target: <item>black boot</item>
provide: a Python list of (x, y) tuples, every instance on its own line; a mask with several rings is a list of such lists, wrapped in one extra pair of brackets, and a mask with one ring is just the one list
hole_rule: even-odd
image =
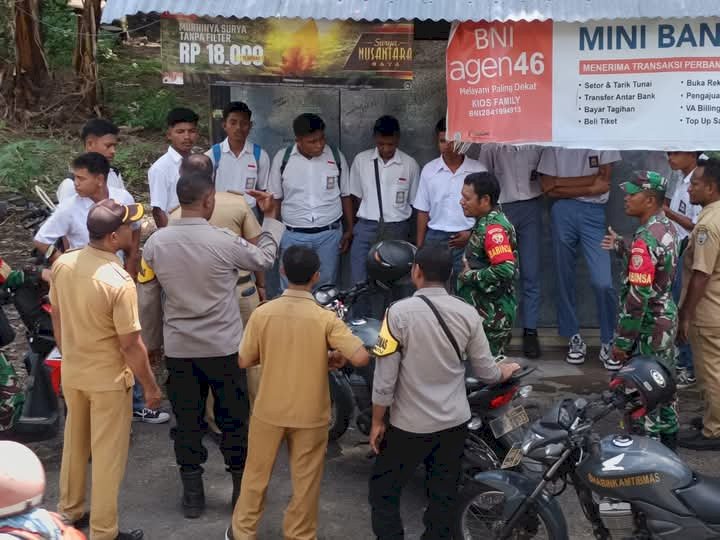
[(183, 485), (183, 489), (182, 504), (184, 516), (190, 519), (198, 518), (202, 514), (205, 507), (205, 498), (202, 477), (202, 470), (192, 470), (194, 471), (180, 472)]
[(243, 471), (230, 471), (232, 476), (233, 488), (231, 499), (232, 510), (234, 510), (238, 498), (240, 493), (243, 474)]

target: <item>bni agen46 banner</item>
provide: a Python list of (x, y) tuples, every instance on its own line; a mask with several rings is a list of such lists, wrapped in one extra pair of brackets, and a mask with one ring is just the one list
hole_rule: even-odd
[(666, 150), (720, 148), (720, 18), (673, 20), (646, 19), (584, 23), (523, 22), (461, 23), (454, 27), (447, 49), (448, 127), (451, 137), (474, 142), (538, 143), (569, 147)]

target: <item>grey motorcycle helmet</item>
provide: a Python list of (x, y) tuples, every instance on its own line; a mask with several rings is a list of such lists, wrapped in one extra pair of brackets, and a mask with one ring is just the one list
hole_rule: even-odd
[(409, 274), (411, 270), (414, 260), (416, 251), (416, 247), (406, 241), (398, 240), (383, 240), (371, 246), (367, 258), (367, 272), (370, 279), (387, 285), (391, 285)]
[(674, 399), (676, 392), (676, 385), (673, 377), (663, 365), (659, 363), (654, 356), (646, 355), (639, 355), (633, 357), (615, 374), (610, 383), (612, 389), (623, 389), (630, 393), (634, 390), (638, 393), (639, 401), (638, 408), (644, 408), (645, 412), (649, 412), (661, 405), (669, 403)]

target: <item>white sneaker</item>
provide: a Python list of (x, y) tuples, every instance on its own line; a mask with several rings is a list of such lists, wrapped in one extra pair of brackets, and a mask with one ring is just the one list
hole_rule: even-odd
[(622, 363), (616, 360), (612, 356), (612, 343), (603, 343), (600, 350), (599, 355), (599, 361), (603, 364), (605, 368), (611, 371), (617, 371), (622, 367)]
[(566, 357), (566, 361), (571, 364), (583, 364), (585, 360), (587, 347), (581, 336), (579, 334), (575, 334), (569, 341), (569, 349)]

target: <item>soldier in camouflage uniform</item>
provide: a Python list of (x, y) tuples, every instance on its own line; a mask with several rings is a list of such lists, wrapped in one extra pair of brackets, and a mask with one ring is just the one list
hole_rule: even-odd
[[(605, 364), (611, 370), (619, 369), (624, 361), (634, 354), (654, 356), (667, 370), (671, 377), (675, 372), (675, 336), (677, 328), (677, 307), (673, 299), (672, 288), (679, 252), (679, 245), (674, 227), (663, 211), (663, 204), (667, 183), (664, 177), (652, 171), (638, 171), (632, 180), (620, 184), (625, 192), (625, 209), (627, 215), (639, 218), (640, 226), (635, 233), (630, 247), (609, 229), (610, 233), (603, 242), (604, 247), (611, 248), (624, 257), (627, 269), (623, 282), (620, 298), (620, 310), (615, 337), (612, 359)], [(648, 413), (644, 419), (644, 429), (648, 435), (658, 437), (667, 445), (675, 449), (678, 426), (676, 405), (674, 401)]]
[[(24, 402), (24, 394), (16, 373), (13, 367), (4, 355), (0, 351), (0, 433), (11, 428), (21, 413)], [(0, 258), (0, 288), (19, 285), (23, 282), (24, 276), (23, 272), (19, 271), (13, 271), (10, 266)], [(4, 313), (0, 312), (0, 317), (5, 317)]]
[(483, 318), (483, 325), (493, 355), (498, 356), (503, 354), (504, 348), (509, 342), (516, 314), (517, 304), (514, 284), (519, 272), (516, 233), (513, 226), (498, 206), (500, 187), (495, 175), (487, 172), (469, 174), (465, 179), (460, 203), (466, 216), (477, 218), (465, 251), (465, 269), (458, 277), (457, 288), (459, 296), (475, 307)]

